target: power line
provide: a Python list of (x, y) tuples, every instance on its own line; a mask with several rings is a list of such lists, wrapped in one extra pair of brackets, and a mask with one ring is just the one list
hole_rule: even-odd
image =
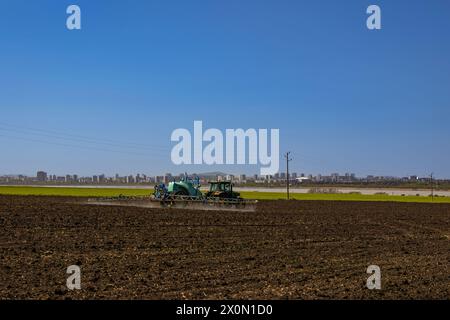
[(117, 153), (132, 155), (145, 156), (151, 156), (149, 155), (155, 156), (155, 154), (150, 154), (128, 151), (115, 150), (100, 148), (92, 147), (88, 146), (72, 145), (68, 144), (49, 141), (47, 141), (36, 139), (26, 137), (26, 138), (22, 137), (12, 136), (0, 134), (0, 137), (3, 138), (13, 139), (34, 142), (49, 144), (56, 145), (64, 147), (76, 148), (89, 150), (96, 151), (110, 152)]
[(117, 141), (109, 139), (88, 137), (88, 136), (69, 134), (54, 130), (47, 130), (15, 125), (10, 124), (0, 121), (0, 130), (7, 131), (12, 131), (18, 133), (30, 135), (37, 135), (49, 137), (62, 140), (66, 140), (96, 144), (100, 144), (120, 147), (140, 149), (144, 148), (147, 149), (158, 149), (156, 148), (167, 150), (167, 147), (154, 145), (142, 144), (137, 143), (133, 142)]
[(92, 141), (84, 139), (76, 138), (69, 138), (61, 136), (49, 134), (41, 133), (31, 133), (26, 131), (15, 129), (5, 129), (0, 126), (0, 131), (6, 132), (9, 133), (11, 132), (33, 137), (37, 136), (49, 138), (66, 141), (69, 141), (85, 143), (93, 145), (101, 145), (106, 146), (123, 148), (130, 149), (149, 149), (149, 147), (145, 148), (146, 147), (138, 147), (130, 145), (125, 145), (112, 143), (102, 142), (97, 142), (93, 140)]

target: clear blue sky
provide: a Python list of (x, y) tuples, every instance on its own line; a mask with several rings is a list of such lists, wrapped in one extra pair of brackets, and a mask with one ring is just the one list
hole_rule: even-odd
[[(213, 171), (258, 173), (259, 167), (174, 167), (170, 160), (170, 133), (177, 128), (192, 128), (194, 120), (202, 120), (207, 128), (280, 128), (281, 151), (292, 150), (294, 171), (308, 173), (354, 172), (358, 175), (424, 175), (432, 172), (441, 177), (450, 177), (450, 4), (449, 0), (341, 1), (230, 0), (224, 1), (158, 1), (42, 0), (38, 1), (2, 0), (0, 8), (0, 174), (15, 173), (33, 174), (40, 169), (56, 174), (75, 173), (83, 175), (99, 173), (114, 174)], [(369, 31), (366, 27), (366, 7), (377, 3), (382, 9), (382, 31)], [(82, 12), (82, 31), (66, 30), (66, 7), (71, 4), (80, 5)]]

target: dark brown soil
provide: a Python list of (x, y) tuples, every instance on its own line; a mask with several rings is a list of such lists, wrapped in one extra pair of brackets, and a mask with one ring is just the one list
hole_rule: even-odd
[[(280, 201), (259, 203), (256, 212), (230, 212), (84, 205), (76, 199), (66, 198), (0, 196), (0, 299), (226, 299), (429, 299), (450, 299), (450, 205), (434, 204)], [(80, 265), (82, 272), (82, 290), (68, 291), (66, 287), (66, 268), (71, 265)], [(382, 290), (369, 290), (365, 287), (367, 278), (366, 268), (373, 264), (380, 266), (382, 273)]]

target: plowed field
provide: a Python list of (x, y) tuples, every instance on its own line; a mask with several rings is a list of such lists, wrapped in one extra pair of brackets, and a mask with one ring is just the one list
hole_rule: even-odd
[[(450, 299), (450, 205), (377, 202), (268, 201), (259, 203), (255, 212), (211, 211), (88, 205), (78, 198), (49, 197), (0, 196), (0, 299), (227, 299), (426, 299)], [(379, 265), (382, 273), (382, 290), (367, 290), (366, 285), (368, 265)], [(82, 289), (70, 291), (66, 287), (66, 268), (71, 265), (80, 265)]]

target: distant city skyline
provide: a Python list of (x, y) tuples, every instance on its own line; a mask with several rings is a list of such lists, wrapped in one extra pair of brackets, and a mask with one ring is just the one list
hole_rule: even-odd
[[(125, 179), (136, 180), (132, 182), (138, 182), (142, 178), (141, 182), (152, 182), (149, 180), (162, 178), (175, 179), (181, 178), (186, 176), (191, 177), (217, 177), (229, 180), (234, 178), (243, 179), (259, 179), (282, 180), (287, 178), (287, 172), (280, 172), (274, 175), (246, 174), (242, 173), (238, 174), (234, 174), (223, 172), (213, 172), (173, 173), (169, 172), (162, 174), (162, 173), (153, 175), (145, 173), (136, 173), (107, 175), (102, 173), (91, 175), (67, 174), (58, 175), (53, 173), (40, 170), (34, 175), (13, 174), (5, 175), (0, 174), (0, 181), (5, 178), (18, 178), (37, 179), (37, 181), (74, 181), (92, 179), (92, 182), (101, 182), (102, 179), (115, 180), (121, 180)], [(302, 178), (320, 181), (321, 180), (345, 180), (349, 181), (364, 180), (388, 180), (393, 179), (414, 181), (431, 179), (431, 175), (435, 179), (441, 179), (433, 174), (423, 176), (416, 175), (404, 176), (390, 176), (386, 175), (376, 176), (372, 175), (358, 176), (355, 173), (347, 172), (343, 174), (339, 173), (323, 174), (317, 174), (289, 172), (289, 176), (293, 179), (297, 179), (302, 180)]]
[[(140, 170), (130, 170), (126, 172), (116, 172), (118, 171), (107, 172), (103, 170), (91, 173), (81, 173), (74, 170), (71, 170), (67, 172), (61, 172), (54, 170), (42, 170), (40, 169), (36, 171), (27, 173), (10, 173), (0, 172), (0, 177), (11, 176), (23, 176), (32, 177), (36, 176), (36, 172), (42, 171), (52, 175), (60, 176), (75, 175), (81, 177), (89, 177), (103, 175), (109, 177), (113, 177), (117, 175), (124, 177), (131, 175), (136, 175), (138, 174), (150, 176), (160, 176), (169, 173), (174, 176), (180, 176), (185, 174), (192, 175), (196, 174), (199, 175), (211, 175), (212, 173), (216, 173), (220, 175), (232, 175), (237, 176), (241, 175), (254, 176), (263, 176), (257, 171), (217, 171), (184, 171), (180, 170), (172, 171), (168, 170), (159, 172), (152, 170), (138, 171)], [(312, 172), (300, 171), (294, 168), (290, 167), (290, 174), (310, 176), (326, 176), (351, 174), (358, 178), (375, 177), (383, 177), (402, 178), (415, 176), (421, 178), (429, 177), (432, 173), (436, 179), (450, 179), (450, 176), (445, 176), (434, 173), (436, 172), (431, 172), (423, 174), (417, 173), (412, 173), (400, 175), (396, 174), (392, 174), (356, 173), (350, 170), (347, 170), (339, 172), (331, 172), (327, 171), (317, 172)], [(277, 174), (270, 176), (282, 175), (286, 174), (285, 167), (284, 170), (280, 170)]]

